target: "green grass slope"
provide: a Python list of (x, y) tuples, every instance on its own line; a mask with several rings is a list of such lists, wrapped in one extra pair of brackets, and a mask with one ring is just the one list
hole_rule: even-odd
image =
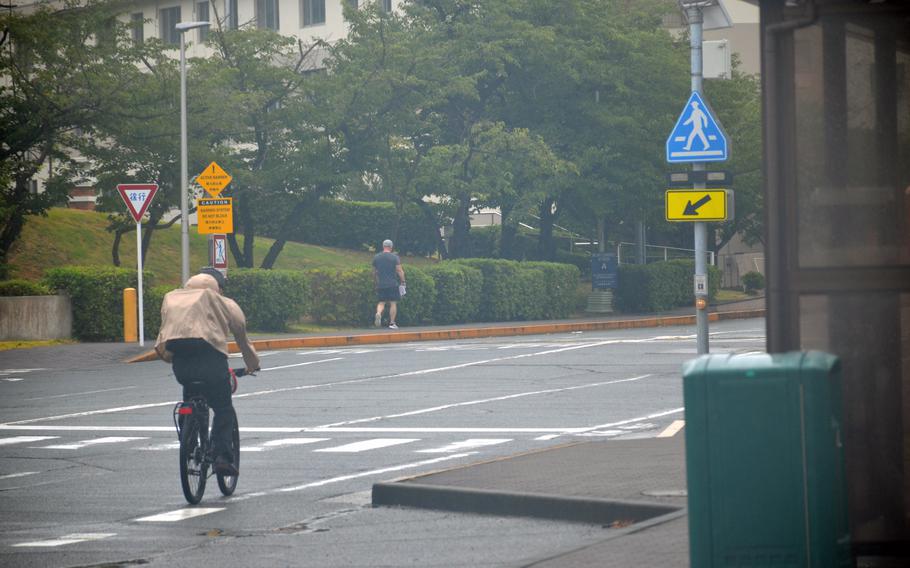
[[(103, 213), (60, 208), (50, 209), (47, 217), (33, 216), (27, 219), (23, 232), (10, 254), (10, 277), (34, 280), (40, 279), (48, 268), (65, 265), (113, 266), (112, 256), (113, 234), (106, 231), (107, 215)], [(370, 262), (373, 253), (288, 242), (279, 256), (274, 268), (300, 270), (310, 268), (343, 268)], [(155, 284), (179, 285), (181, 260), (179, 223), (167, 230), (155, 230), (145, 262), (145, 268), (155, 274)], [(195, 227), (190, 227), (190, 262), (191, 272), (208, 263), (208, 243), (206, 235), (198, 235)], [(136, 268), (136, 233), (132, 232), (123, 236), (119, 252), (122, 268)], [(254, 262), (259, 265), (273, 243), (272, 239), (256, 237), (254, 249)], [(403, 258), (405, 266), (410, 263), (420, 265), (434, 262), (428, 258)], [(229, 268), (235, 266), (233, 257), (229, 253)]]

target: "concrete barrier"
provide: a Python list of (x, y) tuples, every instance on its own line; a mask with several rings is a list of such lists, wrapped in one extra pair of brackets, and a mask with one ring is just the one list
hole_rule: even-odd
[(63, 295), (54, 296), (26, 296), (0, 297), (0, 340), (35, 340), (68, 339), (72, 333), (72, 309), (70, 297)]

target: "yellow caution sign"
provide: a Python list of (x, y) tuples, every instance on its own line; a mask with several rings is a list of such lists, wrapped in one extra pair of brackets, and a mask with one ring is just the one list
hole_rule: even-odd
[(223, 190), (231, 181), (232, 177), (220, 167), (214, 160), (210, 165), (205, 168), (196, 178), (196, 182), (200, 185), (213, 197), (218, 197)]
[(197, 200), (197, 225), (199, 234), (225, 234), (233, 232), (232, 198), (203, 198)]
[(687, 190), (666, 190), (666, 221), (723, 221), (732, 217), (732, 192), (724, 189), (713, 189)]

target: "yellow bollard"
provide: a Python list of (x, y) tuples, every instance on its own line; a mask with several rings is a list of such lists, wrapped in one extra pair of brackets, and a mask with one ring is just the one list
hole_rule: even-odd
[(137, 304), (137, 293), (135, 288), (126, 288), (123, 292), (123, 302), (124, 342), (138, 342)]

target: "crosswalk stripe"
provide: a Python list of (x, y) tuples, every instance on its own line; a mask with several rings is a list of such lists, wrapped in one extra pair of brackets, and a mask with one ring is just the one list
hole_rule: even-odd
[(17, 478), (32, 475), (39, 473), (34, 471), (26, 471), (28, 472), (23, 472), (11, 474), (0, 476), (0, 480)]
[(246, 448), (242, 446), (241, 451), (244, 452), (257, 452), (266, 451), (274, 448), (281, 447), (301, 445), (316, 443), (328, 440), (330, 438), (287, 438), (268, 441), (258, 446), (254, 446)]
[(134, 449), (146, 451), (163, 451), (168, 450), (179, 449), (180, 445), (180, 441), (177, 442), (171, 442), (167, 443), (155, 444), (147, 446), (138, 447)]
[(417, 453), (445, 453), (460, 452), (469, 449), (495, 445), (509, 442), (513, 439), (470, 439), (452, 443), (441, 447), (422, 450), (418, 450)]
[(70, 450), (81, 449), (87, 446), (102, 444), (123, 442), (147, 439), (147, 437), (105, 437), (93, 439), (85, 440), (71, 444), (66, 444), (43, 446), (40, 449), (59, 449)]
[(195, 508), (185, 508), (163, 513), (135, 519), (136, 522), (174, 522), (214, 513), (225, 510), (225, 507), (217, 508)]
[(0, 445), (8, 445), (21, 443), (34, 442), (53, 439), (60, 438), (57, 436), (16, 436), (14, 437), (0, 438)]
[(419, 439), (389, 438), (377, 438), (374, 439), (351, 443), (340, 446), (314, 450), (315, 452), (354, 453), (387, 447), (419, 441)]
[(19, 543), (12, 545), (14, 547), (53, 547), (82, 542), (102, 539), (116, 536), (116, 533), (73, 533), (57, 539)]

